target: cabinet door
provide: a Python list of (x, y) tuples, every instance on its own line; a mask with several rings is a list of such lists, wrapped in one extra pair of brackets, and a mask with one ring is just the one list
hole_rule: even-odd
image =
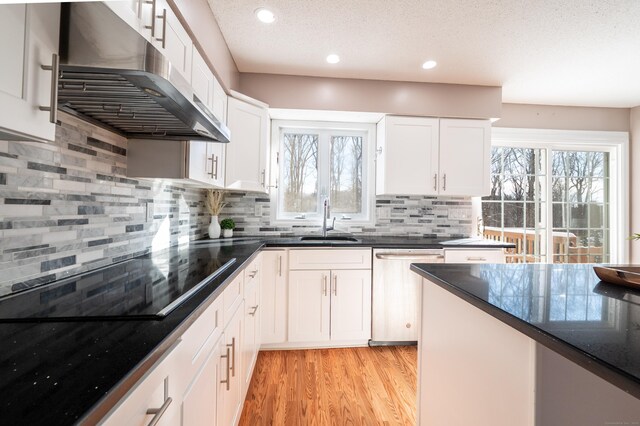
[(348, 340), (368, 340), (371, 336), (371, 270), (342, 270), (331, 272), (331, 341)]
[(192, 381), (189, 385), (182, 399), (181, 412), (181, 426), (212, 426), (216, 424), (217, 416), (217, 394), (219, 389), (220, 371), (220, 344), (215, 344), (205, 362)]
[(266, 167), (268, 143), (268, 114), (266, 109), (234, 98), (228, 98), (228, 126), (230, 130), (232, 142), (228, 144), (226, 151), (226, 187), (230, 189), (262, 192), (266, 192)]
[(211, 173), (209, 183), (214, 186), (221, 188), (224, 188), (225, 184), (225, 158), (226, 144), (213, 142), (209, 142), (207, 146), (207, 161), (211, 169)]
[[(127, 425), (136, 426), (147, 426), (152, 419), (158, 420), (157, 425), (173, 425), (178, 424), (180, 397), (179, 384), (180, 380), (176, 380), (176, 371), (179, 371), (179, 366), (175, 361), (175, 354), (179, 349), (179, 343), (175, 343), (158, 361), (121, 400), (100, 423), (100, 425), (113, 426)], [(156, 410), (163, 406), (168, 406), (164, 413), (148, 414), (148, 410)]]
[(209, 160), (208, 153), (208, 147), (209, 143), (204, 141), (189, 141), (188, 146), (188, 163), (187, 167), (188, 173), (188, 178), (194, 180), (204, 183), (211, 183), (212, 177), (213, 162)]
[(30, 4), (0, 5), (0, 54), (2, 58), (2, 77), (0, 81), (0, 137), (9, 139), (26, 140), (51, 141), (55, 140), (55, 124), (50, 122), (50, 112), (39, 110), (40, 106), (51, 106), (52, 99), (51, 94), (52, 71), (42, 69), (41, 65), (50, 66), (52, 62), (52, 54), (58, 52), (60, 16), (60, 3)]
[(241, 343), (243, 322), (242, 305), (236, 312), (227, 326), (224, 333), (224, 346), (221, 350), (220, 362), (221, 370), (221, 378), (219, 381), (220, 386), (218, 392), (218, 424), (227, 426), (237, 424), (242, 411), (241, 361), (240, 357), (241, 353)]
[(152, 14), (152, 2), (148, 2), (144, 0), (119, 0), (115, 1), (104, 1), (105, 5), (110, 9), (131, 27), (150, 41), (151, 39), (151, 32), (149, 28), (151, 26)]
[(151, 0), (156, 2), (156, 14), (153, 41), (154, 46), (167, 57), (171, 64), (184, 78), (187, 82), (191, 83), (191, 77), (192, 55), (193, 44), (188, 34), (168, 4), (166, 0)]
[(258, 297), (259, 281), (252, 281), (245, 289), (244, 316), (244, 332), (242, 338), (242, 396), (246, 395), (250, 382), (258, 352), (259, 346), (259, 318), (260, 306)]
[(376, 191), (377, 195), (390, 194), (421, 195), (437, 194), (438, 168), (438, 152), (439, 128), (438, 119), (432, 118), (408, 117), (387, 116), (378, 125), (378, 155), (376, 163)]
[(484, 120), (440, 119), (440, 195), (447, 195), (482, 196), (490, 193), (490, 121)]
[(211, 109), (211, 105), (213, 101), (214, 89), (214, 76), (212, 72), (197, 49), (193, 47), (192, 52), (191, 84), (194, 94), (207, 108)]
[(279, 251), (264, 251), (262, 254), (262, 276), (260, 296), (261, 298), (261, 314), (262, 334), (261, 344), (267, 344), (282, 343), (286, 342), (287, 308), (287, 289), (288, 261), (287, 251), (283, 250)]
[(227, 124), (227, 103), (228, 97), (220, 83), (214, 76), (213, 87), (213, 96), (211, 105), (213, 113), (222, 123)]
[(330, 271), (289, 271), (289, 302), (288, 306), (289, 330), (289, 342), (309, 342), (328, 341), (330, 337), (330, 301), (329, 290)]

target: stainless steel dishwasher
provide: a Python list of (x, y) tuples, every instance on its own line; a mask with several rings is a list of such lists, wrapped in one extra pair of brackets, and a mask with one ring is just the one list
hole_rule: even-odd
[(386, 345), (405, 345), (417, 343), (418, 335), (418, 326), (420, 319), (421, 291), (421, 277), (410, 270), (410, 263), (444, 263), (444, 250), (440, 249), (374, 249), (373, 254), (372, 324), (372, 338), (370, 342), (371, 346)]

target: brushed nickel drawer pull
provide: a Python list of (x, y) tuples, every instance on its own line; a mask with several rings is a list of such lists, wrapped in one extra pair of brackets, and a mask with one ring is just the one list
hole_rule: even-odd
[(153, 408), (147, 409), (146, 414), (154, 416), (148, 424), (147, 426), (155, 426), (160, 420), (172, 402), (172, 398), (168, 396), (169, 390), (168, 377), (164, 379), (164, 401), (160, 408)]
[(282, 257), (280, 254), (278, 257), (278, 276), (282, 277)]
[(234, 336), (232, 339), (232, 343), (231, 345), (227, 344), (227, 347), (231, 347), (231, 374), (234, 378), (235, 376), (235, 367), (236, 361), (235, 363), (236, 356), (235, 358), (236, 352), (235, 347), (236, 339)]
[(434, 175), (434, 185), (433, 189), (436, 190), (437, 190), (437, 178), (438, 174), (436, 172)]
[(469, 261), (486, 261), (488, 260), (484, 257), (466, 257), (466, 260)]
[(334, 275), (334, 296), (337, 296), (337, 275)]
[(443, 191), (446, 191), (446, 174), (447, 173), (443, 174)]

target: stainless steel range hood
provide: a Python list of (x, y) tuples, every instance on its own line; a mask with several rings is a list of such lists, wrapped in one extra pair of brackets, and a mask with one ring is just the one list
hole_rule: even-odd
[(58, 108), (128, 137), (142, 139), (204, 140), (228, 143), (230, 136), (228, 128), (213, 115), (206, 106), (195, 97), (191, 86), (153, 45), (100, 2), (75, 2), (62, 4)]

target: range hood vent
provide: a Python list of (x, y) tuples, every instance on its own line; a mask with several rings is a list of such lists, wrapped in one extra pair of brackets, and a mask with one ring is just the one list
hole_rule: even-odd
[(58, 108), (93, 123), (121, 134), (129, 138), (175, 140), (203, 140), (227, 143), (230, 137), (229, 131), (194, 94), (190, 85), (152, 44), (123, 21), (104, 4), (96, 2), (76, 2), (63, 4), (62, 14), (60, 74), (58, 88)]

